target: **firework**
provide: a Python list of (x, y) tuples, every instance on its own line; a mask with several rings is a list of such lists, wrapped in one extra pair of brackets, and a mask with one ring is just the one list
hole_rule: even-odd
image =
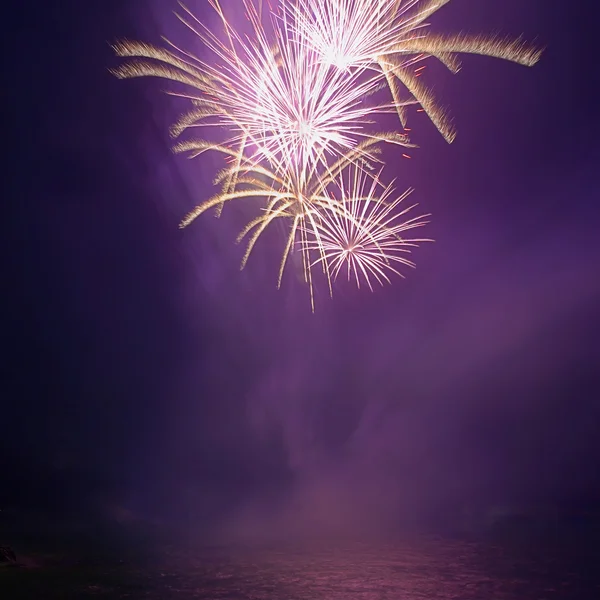
[(329, 200), (323, 199), (314, 219), (317, 235), (308, 231), (306, 246), (307, 250), (316, 252), (318, 256), (311, 266), (325, 262), (327, 266), (326, 273), (335, 280), (345, 270), (349, 281), (353, 278), (358, 288), (363, 280), (372, 291), (372, 279), (382, 285), (386, 282), (390, 283), (389, 274), (393, 273), (402, 276), (398, 266), (414, 267), (416, 265), (406, 257), (420, 242), (431, 241), (423, 238), (405, 238), (405, 232), (426, 225), (426, 215), (408, 218), (407, 214), (417, 205), (409, 206), (401, 210), (397, 210), (411, 193), (411, 189), (394, 198), (393, 182), (386, 186), (380, 180), (381, 171), (374, 175), (355, 165), (349, 165), (334, 182), (337, 188)]
[(534, 65), (540, 59), (541, 51), (528, 45), (521, 40), (488, 36), (459, 34), (446, 36), (430, 33), (426, 20), (450, 0), (296, 0), (285, 4), (292, 20), (297, 37), (319, 55), (322, 62), (351, 74), (356, 69), (375, 69), (386, 78), (402, 125), (406, 126), (406, 101), (401, 100), (402, 88), (421, 105), (436, 127), (448, 142), (454, 141), (456, 132), (446, 112), (437, 103), (431, 90), (419, 80), (424, 65), (416, 66), (428, 57), (438, 58), (452, 73), (457, 73), (461, 66), (456, 54), (468, 53), (500, 58), (528, 66)]
[(368, 105), (363, 101), (381, 88), (381, 75), (367, 73), (359, 68), (349, 75), (322, 62), (310, 47), (293, 37), (285, 13), (268, 28), (263, 26), (259, 12), (249, 0), (244, 3), (254, 36), (245, 39), (229, 24), (217, 2), (211, 3), (221, 19), (226, 42), (222, 42), (184, 7), (179, 19), (197, 35), (217, 59), (211, 64), (165, 40), (167, 47), (162, 48), (139, 42), (124, 41), (113, 46), (117, 55), (129, 61), (112, 71), (120, 78), (156, 76), (183, 84), (192, 92), (168, 92), (192, 102), (193, 108), (181, 116), (171, 129), (172, 136), (178, 137), (187, 130), (215, 126), (226, 129), (229, 137), (223, 144), (200, 139), (177, 143), (175, 150), (194, 158), (207, 151), (225, 153), (229, 164), (214, 179), (222, 190), (195, 208), (182, 222), (183, 228), (209, 208), (215, 208), (219, 214), (224, 204), (235, 199), (260, 198), (264, 209), (243, 231), (240, 238), (249, 240), (242, 262), (243, 268), (259, 236), (276, 220), (284, 218), (291, 224), (278, 278), (279, 285), (288, 256), (298, 247), (303, 259), (305, 278), (312, 292), (311, 264), (308, 258), (309, 233), (318, 245), (319, 232), (314, 221), (315, 210), (326, 210), (321, 190), (348, 164), (359, 160), (364, 164), (378, 161), (375, 144), (381, 141), (406, 146), (411, 146), (406, 134), (369, 132), (365, 127), (372, 123), (374, 114), (398, 107)]
[[(246, 241), (242, 269), (263, 232), (274, 222), (284, 222), (289, 227), (279, 269), (278, 286), (290, 254), (299, 251), (313, 306), (313, 267), (323, 271), (332, 293), (332, 282), (343, 272), (372, 289), (372, 282), (385, 283), (402, 266), (415, 266), (406, 256), (422, 239), (406, 239), (404, 233), (425, 224), (424, 217), (409, 217), (401, 205), (411, 191), (395, 197), (393, 184), (382, 184), (378, 143), (382, 142), (411, 147), (407, 134), (392, 132), (378, 133), (373, 126), (377, 114), (396, 111), (405, 127), (407, 106), (418, 103), (449, 142), (455, 137), (451, 123), (419, 78), (424, 65), (415, 66), (426, 57), (436, 57), (454, 73), (460, 69), (456, 54), (466, 52), (495, 56), (531, 66), (539, 59), (539, 52), (518, 41), (460, 35), (443, 37), (428, 32), (426, 20), (449, 0), (274, 0), (263, 7), (263, 0), (241, 0), (251, 31), (243, 35), (227, 19), (218, 0), (208, 0), (222, 24), (221, 37), (199, 20), (182, 4), (178, 19), (196, 35), (213, 57), (205, 60), (165, 39), (164, 48), (140, 42), (124, 41), (114, 45), (115, 53), (126, 61), (112, 72), (120, 78), (154, 76), (184, 85), (183, 90), (167, 92), (192, 104), (171, 128), (172, 137), (179, 138), (185, 132), (216, 128), (227, 133), (225, 141), (210, 141), (210, 136), (179, 141), (174, 150), (194, 159), (207, 151), (222, 153), (228, 163), (213, 180), (220, 190), (192, 210), (180, 224), (185, 227), (210, 208), (218, 213), (232, 200), (259, 199), (261, 210), (241, 231), (237, 241)], [(391, 100), (378, 104), (375, 94), (386, 87), (391, 91)]]
[[(391, 133), (381, 133), (361, 142), (329, 165), (325, 173), (314, 173), (302, 190), (298, 190), (293, 173), (277, 172), (242, 156), (227, 146), (214, 144), (201, 140), (182, 142), (175, 147), (176, 152), (185, 153), (192, 158), (208, 150), (217, 151), (236, 159), (232, 165), (222, 170), (214, 180), (215, 186), (236, 179), (236, 188), (232, 191), (221, 191), (194, 208), (182, 221), (181, 226), (186, 227), (208, 210), (232, 201), (259, 198), (264, 203), (260, 214), (246, 225), (237, 238), (238, 242), (247, 241), (241, 265), (244, 268), (259, 238), (272, 223), (282, 219), (290, 224), (284, 249), (281, 258), (278, 281), (280, 287), (287, 260), (295, 248), (302, 254), (304, 277), (310, 291), (311, 303), (314, 309), (312, 268), (319, 263), (328, 283), (332, 294), (332, 280), (324, 242), (321, 232), (327, 232), (325, 217), (327, 212), (334, 211), (338, 217), (342, 215), (349, 219), (354, 219), (353, 212), (345, 207), (343, 194), (336, 200), (331, 195), (331, 187), (344, 191), (342, 174), (352, 167), (362, 174), (360, 180), (362, 186), (368, 177), (378, 181), (372, 166), (377, 163), (380, 150), (378, 143), (406, 144), (403, 135)], [(310, 258), (316, 251), (320, 259), (315, 262)], [(381, 213), (371, 212), (374, 218), (379, 217)], [(354, 190), (358, 193), (362, 187), (355, 185)], [(380, 199), (384, 202), (388, 198), (385, 193)], [(346, 198), (347, 206), (351, 206), (350, 198)]]
[(363, 100), (379, 89), (382, 75), (365, 73), (360, 67), (351, 73), (343, 73), (320, 61), (310, 46), (292, 37), (285, 15), (280, 19), (273, 19), (269, 27), (264, 27), (256, 6), (249, 0), (244, 0), (243, 4), (252, 28), (252, 37), (244, 38), (228, 23), (217, 1), (211, 3), (221, 18), (226, 41), (222, 42), (184, 7), (184, 12), (177, 15), (186, 26), (196, 33), (215, 58), (215, 63), (208, 63), (165, 40), (167, 49), (143, 43), (127, 41), (116, 44), (114, 48), (117, 55), (131, 60), (113, 71), (119, 78), (154, 76), (169, 79), (193, 88), (192, 93), (170, 93), (190, 99), (194, 108), (181, 116), (170, 132), (177, 138), (188, 129), (202, 127), (223, 127), (231, 134), (225, 144), (258, 163), (266, 161), (278, 172), (293, 174), (297, 188), (301, 190), (316, 168), (327, 168), (328, 161), (355, 146), (360, 138), (369, 137), (367, 125), (372, 123), (375, 114), (400, 108), (388, 103), (381, 106), (369, 106)]

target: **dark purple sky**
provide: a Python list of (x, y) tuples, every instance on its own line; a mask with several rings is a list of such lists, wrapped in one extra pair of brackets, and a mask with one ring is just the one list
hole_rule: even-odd
[[(81, 2), (37, 3), (11, 18), (12, 70), (8, 80), (10, 142), (8, 228), (5, 234), (7, 385), (0, 421), (0, 443), (6, 463), (21, 466), (15, 489), (48, 470), (86, 473), (95, 494), (112, 490), (120, 502), (143, 508), (253, 517), (270, 506), (293, 506), (323, 520), (396, 513), (462, 499), (502, 502), (517, 497), (575, 495), (598, 483), (600, 273), (598, 116), (592, 22), (584, 3), (454, 0), (431, 21), (438, 31), (501, 32), (537, 40), (548, 49), (533, 70), (481, 57), (464, 57), (464, 68), (456, 77), (432, 67), (426, 75), (454, 116), (460, 136), (449, 147), (420, 113), (411, 115), (415, 141), (420, 145), (409, 162), (389, 151), (387, 175), (416, 190), (413, 197), (433, 217), (427, 233), (437, 241), (416, 251), (417, 270), (372, 294), (343, 287), (332, 302), (321, 289), (316, 315), (311, 315), (305, 293), (289, 270), (281, 291), (275, 290), (277, 258), (282, 242), (275, 232), (258, 245), (246, 271), (239, 273), (240, 247), (232, 243), (248, 212), (232, 205), (219, 222), (207, 215), (183, 233), (176, 226), (187, 209), (208, 196), (218, 161), (210, 156), (194, 163), (170, 154), (167, 128), (181, 106), (160, 93), (162, 81), (117, 81), (106, 70), (116, 64), (107, 43), (123, 36), (158, 42), (160, 34), (189, 41), (167, 2), (108, 1), (96, 6)], [(66, 476), (56, 494), (74, 494)]]

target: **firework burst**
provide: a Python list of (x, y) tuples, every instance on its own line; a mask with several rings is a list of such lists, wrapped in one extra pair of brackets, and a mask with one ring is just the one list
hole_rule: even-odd
[[(329, 165), (325, 173), (314, 173), (302, 190), (298, 190), (293, 173), (277, 172), (239, 155), (228, 146), (212, 144), (201, 140), (182, 142), (175, 147), (176, 152), (185, 153), (192, 158), (207, 150), (217, 151), (236, 159), (232, 165), (222, 170), (214, 180), (215, 185), (220, 185), (224, 181), (236, 180), (236, 188), (232, 191), (223, 190), (194, 208), (182, 221), (181, 226), (186, 227), (201, 215), (212, 208), (237, 200), (256, 198), (261, 199), (263, 207), (258, 216), (249, 222), (238, 235), (237, 242), (247, 242), (241, 265), (244, 268), (259, 238), (272, 223), (282, 220), (289, 224), (288, 235), (281, 258), (278, 281), (280, 287), (285, 267), (291, 253), (298, 249), (302, 256), (304, 277), (310, 291), (311, 303), (314, 307), (312, 267), (319, 264), (328, 282), (330, 293), (332, 293), (332, 280), (322, 235), (326, 230), (326, 212), (334, 211), (337, 217), (344, 216), (349, 219), (355, 219), (352, 210), (347, 210), (352, 204), (348, 198), (346, 207), (343, 192), (345, 188), (343, 174), (352, 166), (361, 175), (355, 182), (354, 190), (359, 193), (367, 178), (379, 182), (373, 171), (373, 165), (379, 161), (379, 142), (395, 144), (404, 143), (404, 136), (392, 133), (381, 133), (361, 142)], [(315, 263), (311, 257), (317, 251), (319, 258)], [(333, 195), (338, 191), (343, 191), (336, 201)], [(388, 195), (384, 194), (381, 199), (386, 200)], [(374, 217), (381, 213), (372, 213)], [(375, 198), (372, 192), (371, 201)]]
[(408, 218), (408, 214), (417, 204), (399, 210), (400, 206), (412, 192), (411, 188), (399, 196), (395, 196), (394, 183), (385, 186), (380, 179), (381, 172), (372, 174), (355, 165), (350, 165), (334, 182), (337, 188), (329, 200), (323, 199), (314, 220), (318, 235), (307, 235), (306, 249), (318, 255), (312, 266), (325, 262), (327, 266), (326, 272), (335, 280), (345, 270), (349, 281), (353, 278), (358, 288), (363, 281), (372, 290), (372, 280), (376, 280), (379, 284), (390, 283), (390, 273), (403, 276), (397, 268), (401, 266), (412, 267), (416, 266), (407, 256), (420, 242), (432, 241), (424, 238), (405, 238), (405, 232), (427, 225), (426, 215)]
[(252, 37), (243, 38), (227, 21), (217, 1), (210, 2), (222, 19), (224, 43), (183, 5), (183, 13), (177, 14), (180, 20), (197, 35), (215, 57), (215, 63), (209, 63), (165, 40), (166, 47), (162, 48), (139, 42), (124, 41), (113, 46), (117, 55), (131, 60), (112, 71), (120, 78), (151, 76), (169, 79), (192, 88), (192, 93), (169, 92), (191, 100), (193, 108), (182, 115), (170, 131), (175, 138), (191, 128), (217, 127), (227, 130), (230, 135), (225, 144), (257, 163), (266, 161), (278, 172), (293, 174), (297, 187), (301, 190), (317, 168), (326, 169), (329, 160), (356, 146), (359, 139), (369, 137), (368, 127), (377, 113), (394, 111), (400, 108), (390, 103), (379, 106), (369, 106), (363, 100), (380, 89), (381, 76), (359, 68), (350, 73), (344, 73), (323, 63), (309, 46), (293, 36), (286, 18), (273, 18), (269, 26), (264, 26), (259, 12), (251, 0), (242, 0), (252, 31)]
[[(454, 129), (430, 91), (419, 79), (423, 66), (415, 67), (423, 59), (434, 56), (455, 73), (460, 67), (456, 55), (463, 52), (489, 55), (532, 66), (540, 53), (517, 40), (461, 35), (441, 36), (430, 32), (425, 21), (449, 0), (274, 0), (264, 5), (262, 0), (241, 0), (250, 32), (243, 35), (226, 17), (219, 0), (207, 0), (223, 26), (219, 36), (181, 4), (180, 21), (196, 35), (213, 57), (205, 60), (165, 39), (163, 47), (125, 40), (112, 47), (125, 62), (111, 71), (119, 78), (154, 76), (182, 85), (184, 89), (167, 92), (192, 104), (171, 128), (172, 137), (179, 138), (187, 131), (225, 130), (226, 141), (209, 141), (210, 136), (179, 141), (174, 150), (194, 159), (208, 151), (224, 154), (228, 165), (213, 180), (221, 190), (194, 208), (183, 220), (180, 227), (186, 227), (207, 210), (214, 209), (219, 216), (224, 205), (233, 200), (259, 199), (262, 209), (241, 231), (237, 241), (247, 243), (242, 262), (242, 269), (263, 232), (274, 222), (285, 223), (288, 228), (279, 270), (278, 285), (291, 254), (299, 251), (313, 307), (313, 267), (324, 273), (331, 293), (333, 281), (344, 271), (357, 285), (388, 282), (390, 274), (400, 274), (400, 266), (415, 266), (406, 255), (424, 239), (407, 239), (403, 234), (426, 223), (423, 217), (410, 217), (402, 204), (410, 192), (395, 196), (393, 185), (382, 184), (379, 142), (411, 147), (407, 134), (392, 132), (378, 133), (373, 125), (379, 113), (396, 112), (405, 127), (407, 106), (418, 103), (449, 142), (454, 138)], [(376, 93), (387, 87), (392, 99), (378, 104)]]
[(448, 142), (454, 141), (456, 132), (446, 112), (437, 102), (432, 91), (419, 80), (424, 65), (416, 66), (429, 57), (438, 58), (453, 74), (461, 70), (457, 54), (467, 53), (499, 58), (527, 66), (535, 65), (542, 52), (520, 40), (491, 36), (458, 34), (447, 36), (431, 33), (426, 20), (451, 0), (318, 0), (296, 0), (285, 4), (293, 22), (296, 35), (317, 54), (324, 63), (350, 73), (357, 69), (371, 69), (380, 72), (386, 79), (402, 125), (406, 126), (406, 101), (402, 101), (402, 91), (421, 105), (436, 127)]

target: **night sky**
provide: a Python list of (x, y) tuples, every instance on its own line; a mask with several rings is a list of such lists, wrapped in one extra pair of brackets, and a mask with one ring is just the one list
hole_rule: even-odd
[[(0, 504), (52, 510), (120, 505), (145, 515), (242, 528), (272, 516), (277, 527), (286, 522), (388, 525), (464, 502), (488, 504), (548, 500), (574, 503), (600, 496), (600, 217), (598, 75), (592, 2), (454, 0), (431, 20), (436, 31), (500, 32), (533, 40), (547, 48), (540, 64), (530, 69), (484, 57), (463, 57), (463, 70), (455, 77), (432, 64), (424, 75), (454, 116), (459, 138), (448, 146), (422, 113), (410, 113), (416, 148), (409, 161), (386, 149), (387, 175), (398, 178), (398, 186), (412, 187), (420, 209), (433, 215), (426, 234), (437, 240), (414, 251), (417, 270), (372, 293), (341, 284), (332, 301), (321, 287), (313, 315), (305, 291), (290, 267), (280, 291), (275, 288), (282, 233), (275, 230), (258, 244), (245, 272), (238, 269), (243, 250), (233, 242), (250, 209), (232, 204), (219, 221), (206, 214), (183, 232), (176, 227), (184, 213), (211, 194), (211, 179), (221, 164), (213, 155), (192, 162), (171, 153), (167, 127), (186, 106), (160, 92), (169, 84), (151, 79), (119, 81), (107, 71), (118, 64), (108, 44), (122, 37), (158, 42), (162, 33), (181, 43), (194, 43), (172, 13), (176, 2), (95, 1), (16, 4), (6, 17), (8, 73), (4, 81), (8, 135), (4, 173), (9, 182), (4, 222), (4, 389), (0, 419)], [(198, 15), (208, 14), (205, 1), (189, 1)]]

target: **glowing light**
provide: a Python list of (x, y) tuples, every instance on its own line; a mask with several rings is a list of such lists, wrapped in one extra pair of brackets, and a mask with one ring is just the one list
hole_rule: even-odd
[(430, 57), (438, 58), (452, 73), (457, 73), (461, 66), (456, 54), (465, 53), (485, 55), (515, 62), (527, 66), (532, 66), (540, 59), (541, 51), (526, 44), (520, 39), (509, 39), (496, 36), (468, 35), (462, 34), (446, 36), (429, 32), (427, 20), (450, 0), (296, 0), (282, 3), (292, 17), (296, 35), (317, 54), (324, 63), (350, 73), (355, 69), (374, 69), (386, 77), (402, 126), (406, 125), (406, 102), (401, 101), (401, 85), (408, 96), (418, 102), (447, 141), (452, 142), (456, 135), (453, 125), (444, 110), (437, 104), (431, 90), (416, 80), (423, 74), (424, 64), (414, 69), (415, 64)]
[(168, 49), (130, 41), (121, 42), (113, 47), (119, 57), (136, 58), (112, 71), (120, 78), (155, 76), (170, 79), (196, 89), (193, 95), (178, 94), (190, 99), (195, 107), (182, 116), (171, 130), (176, 138), (189, 128), (212, 127), (224, 128), (233, 134), (225, 143), (251, 155), (256, 162), (267, 161), (279, 171), (293, 172), (298, 186), (302, 187), (316, 166), (326, 168), (328, 159), (356, 146), (358, 140), (370, 136), (367, 126), (372, 122), (374, 114), (397, 109), (390, 103), (380, 106), (370, 106), (362, 101), (379, 89), (381, 75), (368, 73), (359, 68), (350, 73), (339, 72), (320, 62), (308, 45), (292, 36), (286, 18), (273, 18), (270, 27), (264, 27), (252, 0), (242, 0), (252, 28), (253, 38), (244, 38), (229, 24), (217, 2), (211, 2), (221, 18), (226, 42), (221, 42), (218, 37), (187, 10), (178, 16), (185, 25), (195, 32), (215, 57), (215, 64), (209, 63), (181, 49), (167, 40)]
[(316, 208), (315, 226), (319, 235), (311, 235), (305, 245), (309, 251), (316, 251), (318, 256), (312, 265), (327, 262), (327, 271), (335, 280), (342, 271), (346, 271), (348, 280), (354, 279), (358, 288), (363, 280), (372, 291), (372, 279), (381, 284), (390, 283), (389, 274), (393, 273), (403, 276), (397, 268), (401, 265), (411, 267), (416, 265), (406, 257), (420, 242), (431, 241), (423, 238), (404, 238), (405, 232), (426, 225), (426, 215), (409, 218), (405, 217), (416, 205), (397, 210), (410, 194), (412, 189), (395, 198), (393, 184), (385, 186), (380, 179), (380, 174), (367, 173), (359, 167), (351, 164), (335, 182), (337, 189), (329, 200), (322, 203), (323, 208)]
[[(233, 200), (259, 199), (262, 203), (261, 213), (244, 227), (237, 241), (247, 240), (242, 269), (261, 235), (272, 222), (283, 220), (290, 226), (279, 269), (279, 285), (290, 253), (300, 251), (314, 309), (312, 268), (320, 267), (332, 292), (332, 283), (344, 269), (357, 283), (385, 282), (402, 266), (414, 266), (405, 254), (424, 239), (405, 239), (404, 232), (426, 224), (422, 217), (409, 218), (400, 205), (409, 192), (394, 199), (392, 186), (381, 183), (379, 142), (414, 148), (407, 137), (406, 112), (409, 105), (417, 104), (449, 142), (456, 136), (451, 122), (421, 79), (426, 66), (418, 63), (433, 56), (453, 72), (459, 71), (458, 53), (482, 54), (533, 66), (541, 53), (518, 40), (458, 34), (447, 37), (429, 32), (426, 21), (449, 0), (272, 0), (264, 6), (262, 0), (240, 0), (251, 30), (243, 35), (227, 18), (219, 0), (207, 0), (221, 22), (221, 35), (202, 23), (182, 4), (178, 17), (213, 55), (211, 60), (201, 58), (165, 39), (164, 47), (126, 40), (113, 45), (116, 55), (127, 60), (111, 72), (121, 78), (153, 76), (172, 81), (184, 89), (167, 93), (191, 102), (191, 106), (170, 129), (174, 139), (189, 131), (226, 130), (225, 142), (212, 142), (204, 138), (178, 141), (175, 150), (193, 159), (208, 151), (224, 154), (226, 164), (213, 181), (221, 190), (194, 208), (182, 221), (184, 228), (206, 211), (214, 208), (219, 216), (224, 205)], [(373, 126), (378, 113), (397, 112), (405, 133), (379, 132)], [(377, 103), (378, 92), (388, 89), (387, 100)]]

